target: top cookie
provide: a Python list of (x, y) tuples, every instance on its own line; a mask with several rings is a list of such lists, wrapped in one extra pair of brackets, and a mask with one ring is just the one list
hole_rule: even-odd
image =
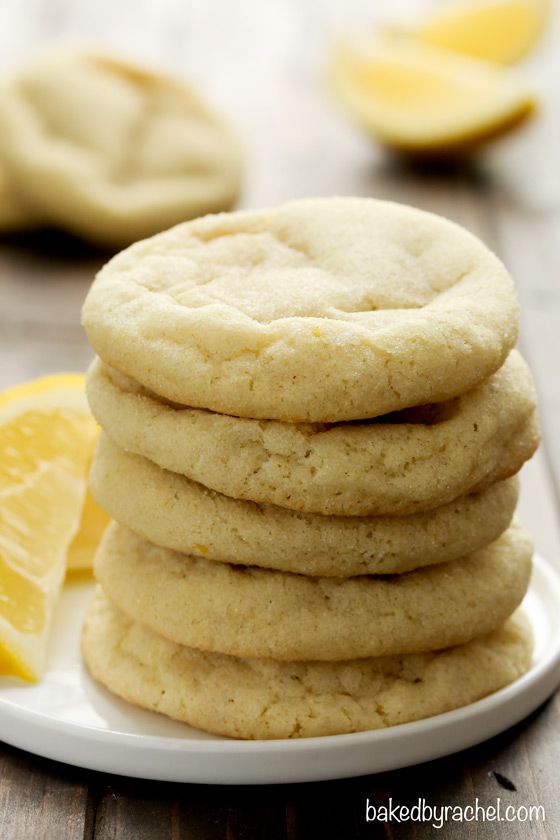
[(499, 368), (517, 338), (518, 309), (511, 280), (499, 260), (476, 238), (452, 222), (413, 208), (371, 199), (332, 198), (296, 201), (271, 210), (226, 214), (195, 220), (131, 247), (111, 260), (98, 275), (83, 306), (83, 322), (92, 345), (103, 360), (161, 396), (178, 403), (244, 417), (298, 421), (331, 422), (372, 417), (417, 404), (441, 401), (469, 390)]
[(0, 85), (0, 155), (19, 198), (36, 216), (104, 245), (121, 246), (198, 215), (229, 209), (237, 198), (240, 184), (241, 158), (239, 148), (230, 131), (185, 83), (123, 61), (92, 53), (62, 52), (40, 58), (15, 77)]

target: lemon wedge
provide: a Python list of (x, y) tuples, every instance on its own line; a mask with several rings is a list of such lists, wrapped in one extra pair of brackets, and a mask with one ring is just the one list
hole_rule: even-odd
[(531, 93), (513, 73), (492, 64), (421, 44), (410, 38), (379, 38), (361, 48), (344, 42), (335, 49), (329, 75), (329, 82), (333, 93), (347, 111), (362, 127), (387, 145), (402, 150), (428, 153), (453, 151), (473, 145), (504, 132), (527, 117), (536, 104)]
[(10, 673), (29, 680), (38, 680), (44, 668), (48, 635), (53, 611), (65, 574), (67, 551), (79, 527), (85, 497), (86, 471), (98, 430), (89, 412), (84, 391), (84, 376), (77, 374), (62, 374), (47, 377), (9, 389), (0, 395), (0, 673)]
[(414, 33), (424, 43), (458, 52), (470, 56), (504, 64), (512, 63), (527, 54), (536, 43), (544, 27), (548, 13), (548, 3), (544, 0), (471, 0), (451, 5), (433, 15), (420, 24)]
[(105, 530), (110, 520), (109, 516), (95, 502), (90, 492), (86, 490), (79, 528), (68, 550), (67, 557), (67, 570), (72, 571), (81, 571), (92, 568), (93, 558)]

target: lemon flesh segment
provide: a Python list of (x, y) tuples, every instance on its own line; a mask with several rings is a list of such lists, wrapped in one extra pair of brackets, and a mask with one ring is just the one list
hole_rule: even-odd
[(447, 51), (425, 46), (407, 38), (379, 40), (362, 49), (344, 43), (335, 52), (330, 71), (330, 83), (333, 93), (350, 114), (363, 128), (389, 146), (405, 150), (423, 152), (446, 151), (469, 146), (503, 132), (527, 117), (536, 104), (531, 93), (515, 75), (489, 63), (463, 57)]
[(458, 52), (473, 57), (504, 64), (513, 63), (528, 53), (538, 41), (548, 17), (548, 3), (544, 0), (471, 0), (471, 2), (453, 5), (427, 19), (414, 33), (424, 43)]
[(69, 374), (50, 377), (11, 389), (0, 395), (0, 673), (11, 673), (29, 680), (39, 679), (44, 667), (47, 642), (53, 611), (65, 574), (67, 551), (78, 529), (85, 496), (85, 473), (97, 433), (97, 427), (87, 408), (83, 376)]
[(108, 515), (97, 504), (87, 489), (83, 506), (79, 528), (69, 548), (67, 556), (67, 571), (80, 571), (92, 568), (95, 553), (110, 519)]

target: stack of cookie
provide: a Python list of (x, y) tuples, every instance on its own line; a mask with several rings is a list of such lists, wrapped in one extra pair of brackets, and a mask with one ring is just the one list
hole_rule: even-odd
[(100, 586), (86, 619), (82, 650), (91, 674), (124, 699), (214, 732), (244, 738), (302, 737), (372, 729), (433, 715), (471, 702), (514, 680), (530, 666), (531, 636), (517, 608), (528, 586), (532, 544), (520, 525), (511, 524), (518, 493), (516, 473), (539, 443), (534, 390), (528, 368), (515, 350), (518, 314), (512, 283), (501, 263), (475, 238), (447, 220), (410, 208), (371, 199), (300, 200), (274, 210), (211, 216), (182, 225), (123, 251), (102, 270), (84, 303), (84, 325), (98, 356), (89, 374), (88, 397), (103, 431), (92, 469), (92, 493), (114, 519), (99, 550), (94, 569)]

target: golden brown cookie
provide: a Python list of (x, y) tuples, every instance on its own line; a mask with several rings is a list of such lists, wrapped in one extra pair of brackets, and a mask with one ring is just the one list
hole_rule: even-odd
[(532, 642), (529, 625), (519, 612), (492, 633), (475, 639), (464, 645), (437, 652), (336, 662), (279, 662), (244, 659), (199, 651), (170, 642), (117, 610), (99, 590), (87, 613), (81, 644), (85, 662), (93, 676), (116, 694), (134, 704), (164, 714), (210, 732), (236, 738), (271, 739), (321, 736), (381, 728), (436, 715), (478, 700), (519, 678), (530, 667)]
[(83, 323), (93, 348), (106, 363), (130, 376), (155, 393), (180, 404), (238, 416), (289, 421), (333, 422), (374, 417), (414, 405), (440, 402), (472, 389), (499, 368), (516, 342), (519, 309), (511, 280), (501, 262), (475, 237), (450, 221), (411, 207), (365, 198), (323, 198), (291, 202), (274, 209), (209, 216), (177, 227), (125, 250), (100, 270), (83, 307)]
[(65, 50), (41, 56), (0, 85), (0, 158), (23, 205), (42, 219), (105, 246), (121, 246), (150, 235), (179, 222), (207, 213), (231, 208), (240, 189), (241, 159), (238, 144), (229, 129), (185, 82), (125, 61), (92, 52)]
[(199, 649), (244, 657), (283, 660), (339, 660), (440, 649), (465, 642), (499, 627), (521, 602), (530, 578), (532, 547), (528, 534), (518, 525), (511, 526), (497, 541), (465, 558), (403, 574), (385, 577), (321, 578), (222, 563), (184, 555), (152, 545), (123, 526), (114, 523), (108, 528), (94, 561), (94, 573), (109, 597), (126, 613), (172, 641)]
[(514, 350), (499, 371), (472, 391), (446, 403), (411, 409), (372, 422), (311, 425), (244, 419), (171, 404), (155, 397), (132, 380), (96, 360), (89, 371), (87, 391), (91, 408), (100, 425), (120, 447), (147, 458), (167, 470), (178, 473), (230, 497), (277, 505), (294, 510), (340, 516), (401, 516), (432, 509), (516, 473), (538, 445), (538, 424), (535, 412), (536, 397), (531, 375), (521, 356)]
[(416, 568), (459, 558), (483, 547), (500, 535), (510, 524), (518, 498), (518, 483), (516, 478), (497, 483), (483, 491), (465, 496), (434, 510), (405, 517), (334, 517), (298, 513), (278, 507), (233, 499), (214, 492), (182, 476), (162, 470), (145, 458), (127, 453), (102, 434), (97, 448), (90, 477), (91, 489), (97, 501), (111, 516), (151, 542), (181, 552), (224, 562), (251, 565), (316, 576), (342, 576), (401, 573)]

